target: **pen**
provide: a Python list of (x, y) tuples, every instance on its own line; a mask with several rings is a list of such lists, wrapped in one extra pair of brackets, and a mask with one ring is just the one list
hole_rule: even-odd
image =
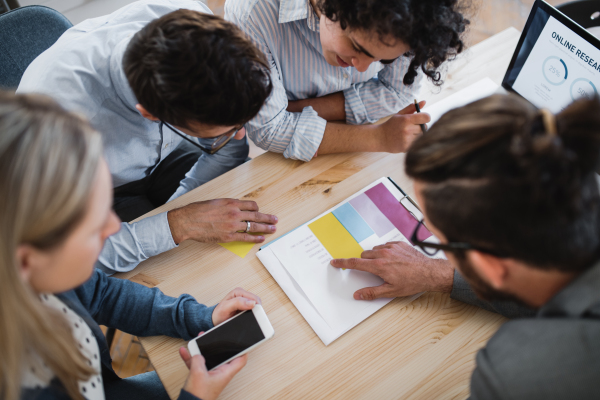
[[(414, 102), (417, 113), (421, 113), (421, 112), (417, 99), (414, 99)], [(420, 124), (422, 131), (423, 135), (427, 130), (425, 124)]]

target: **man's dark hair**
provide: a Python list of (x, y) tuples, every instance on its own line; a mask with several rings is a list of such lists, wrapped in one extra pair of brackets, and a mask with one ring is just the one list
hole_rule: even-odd
[(136, 34), (129, 43), (123, 58), (123, 65), (126, 77), (139, 103), (154, 116), (173, 125), (189, 128), (190, 122), (199, 122), (214, 126), (230, 126), (244, 124), (256, 115), (271, 92), (272, 84), (266, 58), (237, 27), (219, 17), (181, 8), (151, 22)]
[(600, 157), (600, 104), (597, 100), (582, 100), (574, 103), (555, 116), (557, 134), (552, 134), (551, 122), (544, 123), (544, 113), (525, 100), (514, 95), (495, 95), (447, 113), (424, 135), (415, 141), (406, 155), (406, 171), (409, 176), (425, 184), (423, 192), (425, 211), (430, 221), (451, 241), (466, 242), (527, 263), (536, 268), (576, 272), (584, 271), (600, 258), (600, 194), (595, 172)]
[(408, 70), (403, 79), (404, 84), (410, 85), (415, 81), (419, 67), (436, 85), (441, 85), (441, 75), (437, 70), (443, 62), (454, 57), (463, 50), (464, 45), (461, 36), (469, 22), (462, 14), (462, 9), (466, 8), (464, 1), (452, 0), (318, 0), (317, 5), (323, 14), (332, 21), (339, 22), (342, 29), (361, 30), (377, 33), (381, 41), (393, 45), (389, 40), (400, 40), (409, 45), (411, 50), (404, 56), (411, 56), (412, 60)]

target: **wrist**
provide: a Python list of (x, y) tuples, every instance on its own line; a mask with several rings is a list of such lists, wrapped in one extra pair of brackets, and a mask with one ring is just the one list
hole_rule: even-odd
[(181, 208), (171, 210), (167, 212), (167, 217), (169, 226), (173, 240), (178, 245), (185, 240), (188, 239), (186, 232), (181, 223)]
[(377, 152), (390, 152), (387, 141), (387, 137), (385, 129), (384, 124), (379, 124), (377, 125), (371, 125), (374, 129), (373, 136), (376, 148), (372, 151)]
[(448, 293), (452, 292), (454, 277), (454, 268), (450, 262), (446, 260), (440, 259), (435, 259), (431, 260), (432, 265), (429, 267), (432, 275), (430, 280), (431, 286), (428, 291)]

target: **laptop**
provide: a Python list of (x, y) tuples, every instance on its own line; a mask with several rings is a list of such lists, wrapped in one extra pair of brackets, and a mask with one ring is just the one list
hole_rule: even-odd
[(600, 88), (600, 40), (589, 32), (543, 0), (536, 0), (502, 82), (502, 88), (507, 91), (516, 93), (540, 108), (546, 108), (555, 113), (560, 112), (572, 102), (581, 98), (592, 98), (597, 95)]

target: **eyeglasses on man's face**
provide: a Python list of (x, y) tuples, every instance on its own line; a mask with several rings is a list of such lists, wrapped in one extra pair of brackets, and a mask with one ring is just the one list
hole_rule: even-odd
[(213, 141), (209, 147), (201, 145), (193, 141), (185, 136), (179, 132), (174, 128), (168, 124), (161, 121), (159, 129), (162, 136), (162, 126), (164, 125), (176, 134), (194, 145), (199, 148), (204, 152), (208, 154), (214, 154), (226, 145), (231, 139), (235, 137), (238, 132), (244, 127), (242, 126), (236, 127), (227, 132), (215, 137)]
[(468, 243), (462, 242), (435, 243), (425, 241), (432, 235), (424, 223), (424, 219), (421, 219), (417, 226), (415, 228), (411, 237), (412, 244), (418, 246), (426, 254), (430, 256), (434, 256), (440, 251), (448, 251), (452, 252), (470, 250), (476, 250), (499, 257), (504, 257), (503, 255), (495, 251), (474, 246)]

